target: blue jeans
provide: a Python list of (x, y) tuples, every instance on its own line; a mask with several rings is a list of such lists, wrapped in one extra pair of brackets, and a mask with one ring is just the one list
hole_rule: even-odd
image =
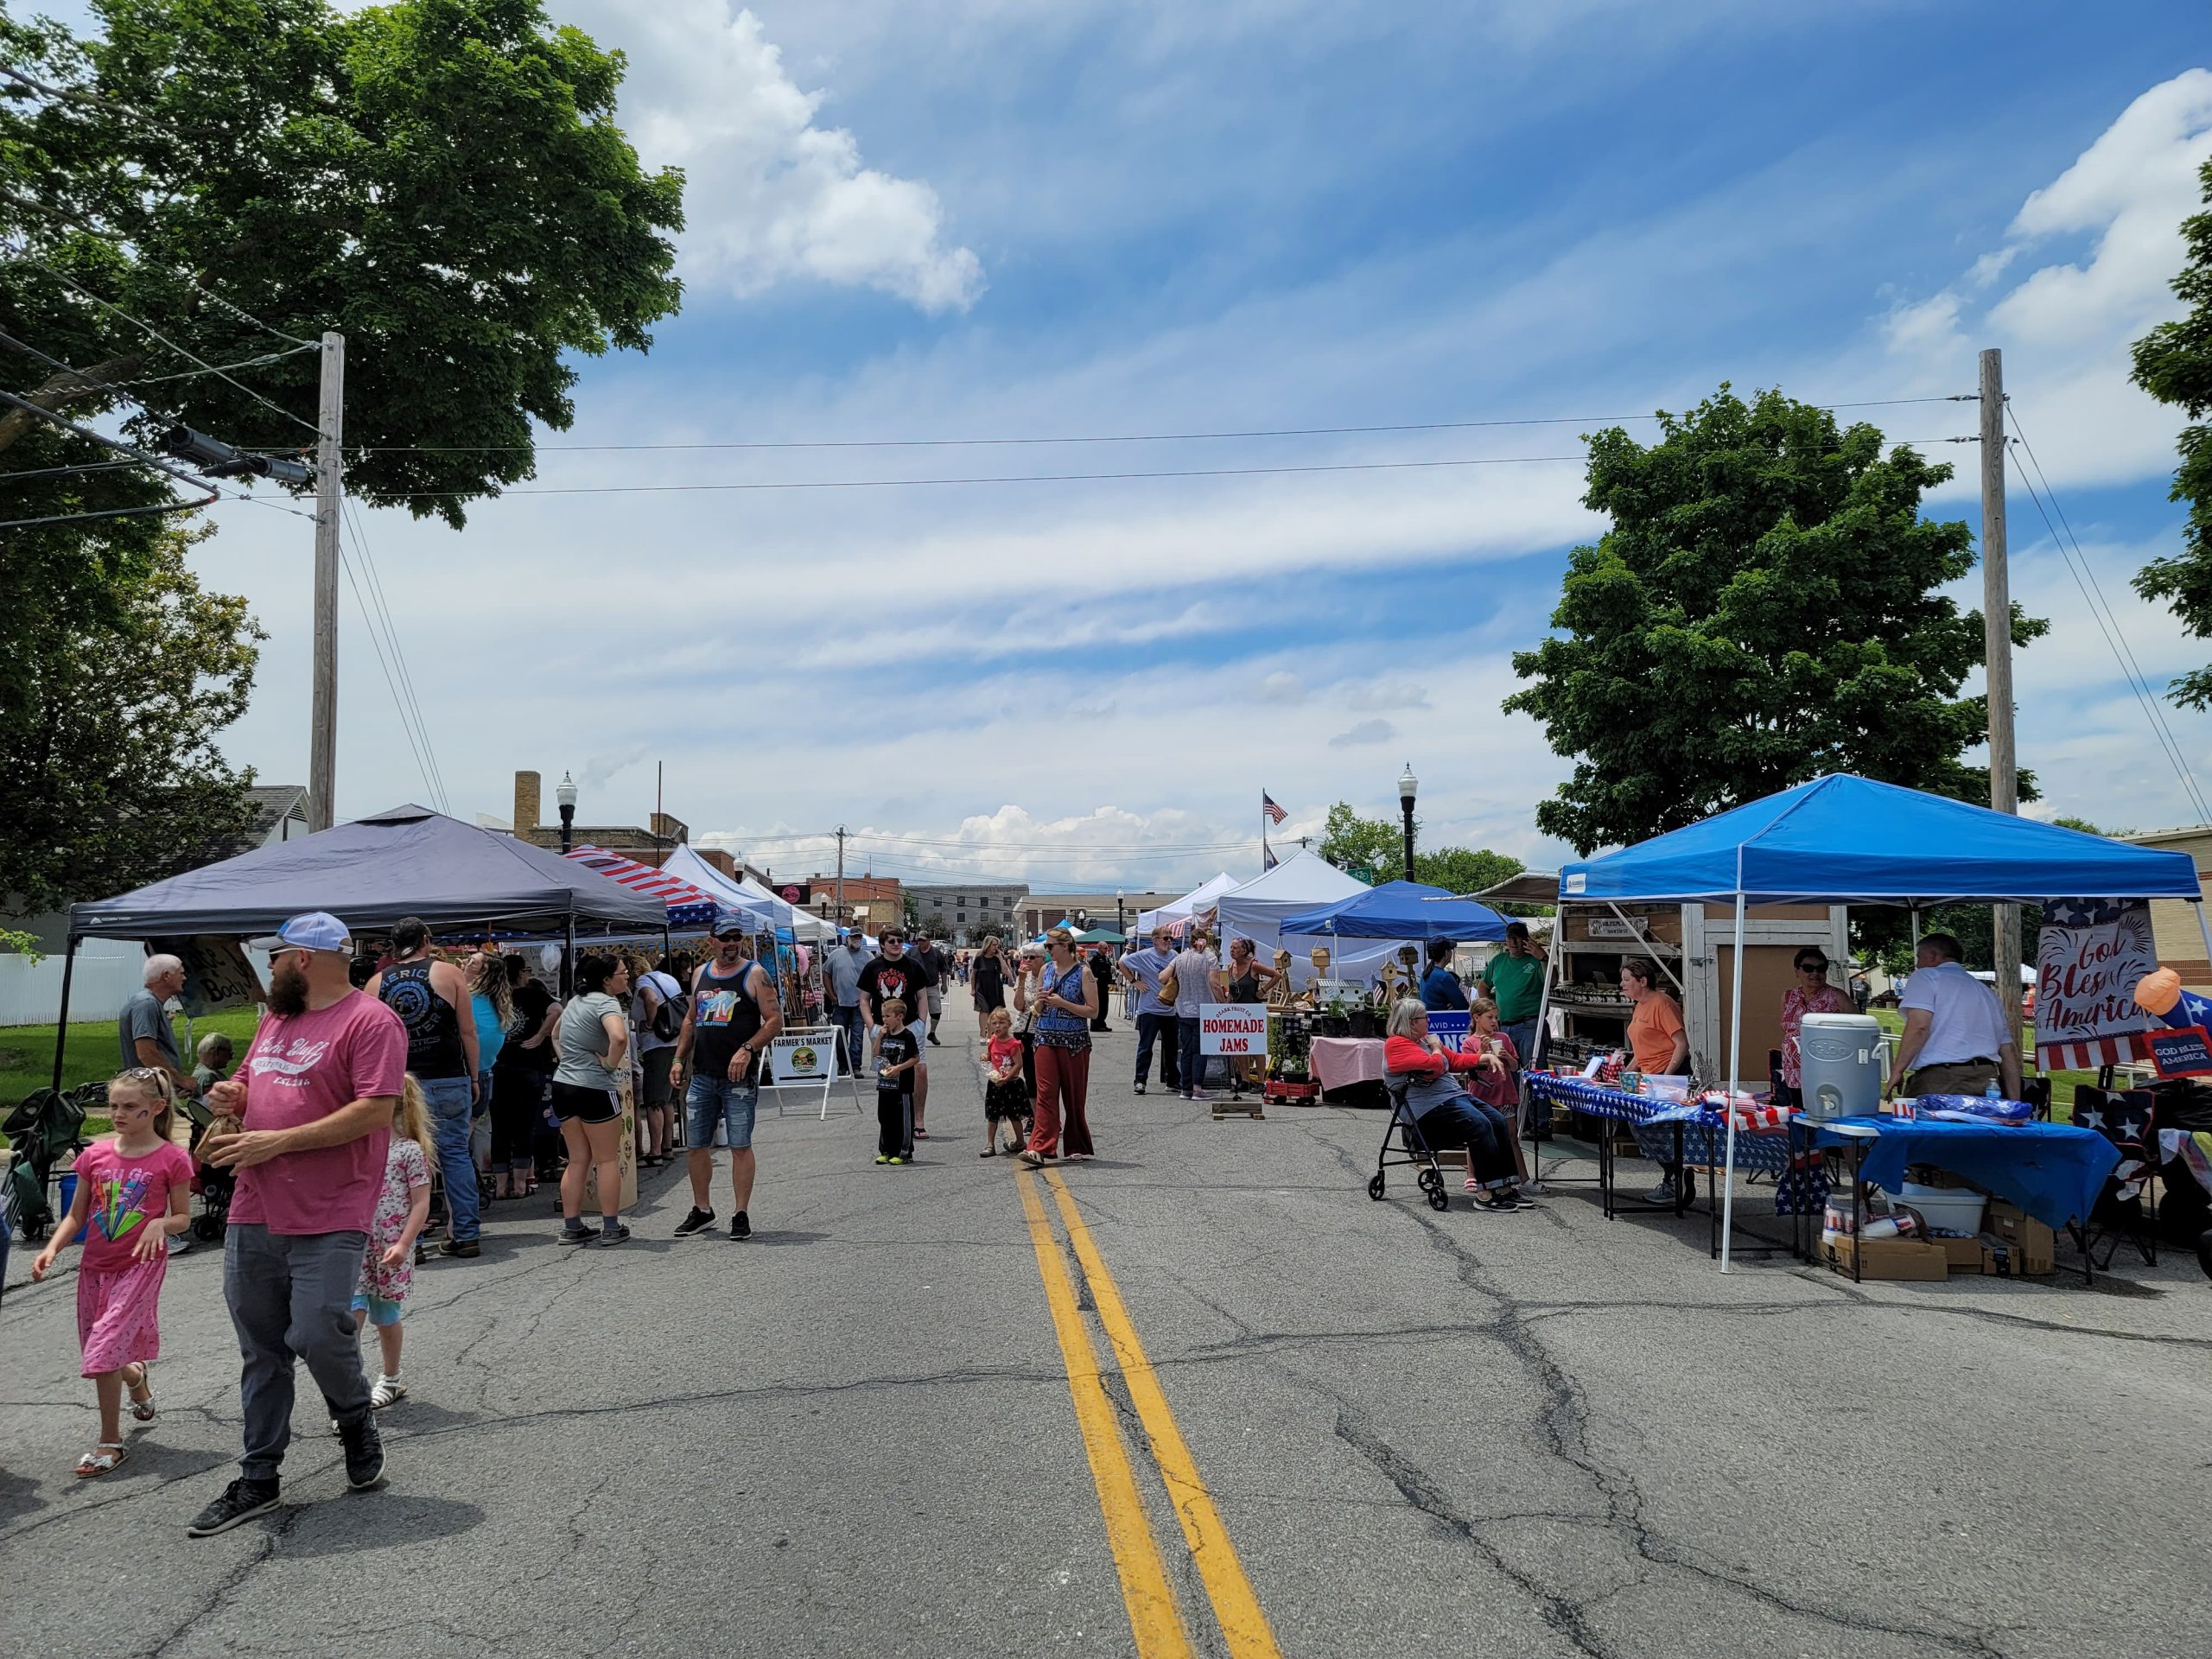
[(1176, 1022), (1180, 1089), (1185, 1093), (1192, 1092), (1204, 1086), (1205, 1072), (1205, 1062), (1200, 1054), (1203, 1027), (1202, 1019), (1196, 1015), (1185, 1017), (1179, 1015)]
[[(296, 1362), (304, 1361), (333, 1417), (347, 1423), (367, 1416), (372, 1404), (351, 1305), (368, 1241), (360, 1230), (302, 1236), (274, 1236), (264, 1224), (232, 1222), (225, 1235), (224, 1292), (243, 1357), (241, 1387), (245, 1439), (240, 1473), (247, 1480), (275, 1481), (290, 1435)], [(467, 1186), (474, 1204), (473, 1173)]]
[[(1502, 1027), (1503, 1033), (1512, 1041), (1524, 1073), (1536, 1065), (1535, 1048), (1540, 1025), (1536, 1016)], [(1548, 1129), (1551, 1126), (1550, 1103), (1548, 1097), (1534, 1102), (1535, 1127)]]
[(474, 1080), (467, 1077), (418, 1079), (429, 1110), (450, 1217), (449, 1236), (456, 1242), (477, 1239), (480, 1230), (478, 1177), (471, 1145), (474, 1113)]
[(1137, 1046), (1135, 1081), (1142, 1085), (1148, 1078), (1155, 1042), (1159, 1044), (1163, 1085), (1172, 1091), (1181, 1089), (1178, 1020), (1173, 1014), (1142, 1013), (1135, 1015)]
[(865, 1042), (865, 1023), (861, 1006), (856, 1003), (849, 1007), (840, 1007), (830, 1011), (830, 1022), (842, 1033), (844, 1048), (842, 1075), (860, 1073), (863, 1067), (866, 1055)]
[(717, 1123), (723, 1127), (726, 1145), (734, 1151), (750, 1147), (758, 1104), (758, 1084), (732, 1082), (726, 1077), (702, 1075), (691, 1077), (686, 1096), (688, 1147), (692, 1152), (710, 1151)]

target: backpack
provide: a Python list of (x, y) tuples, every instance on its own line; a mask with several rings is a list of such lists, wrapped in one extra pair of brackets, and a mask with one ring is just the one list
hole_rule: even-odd
[(652, 988), (660, 999), (651, 1020), (651, 1029), (654, 1038), (672, 1042), (678, 1037), (690, 1006), (690, 995), (680, 989), (672, 994), (665, 993), (657, 983)]

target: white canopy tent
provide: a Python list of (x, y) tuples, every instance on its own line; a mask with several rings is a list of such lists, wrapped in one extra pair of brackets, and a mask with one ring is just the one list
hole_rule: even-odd
[(1147, 935), (1155, 927), (1164, 924), (1173, 927), (1186, 922), (1194, 914), (1211, 908), (1221, 895), (1237, 887), (1236, 880), (1224, 872), (1167, 905), (1139, 914), (1133, 936)]
[(798, 942), (815, 944), (836, 938), (836, 926), (792, 906), (749, 878), (733, 878), (724, 874), (684, 844), (672, 850), (661, 866), (664, 871), (680, 877), (717, 899), (758, 918), (768, 929), (789, 929)]
[[(1303, 849), (1258, 878), (1220, 894), (1216, 901), (1223, 938), (1249, 938), (1261, 949), (1262, 963), (1271, 961), (1272, 951), (1287, 944), (1280, 928), (1287, 918), (1365, 892), (1367, 887), (1309, 849)], [(1400, 942), (1361, 940), (1341, 949), (1332, 944), (1333, 977), (1353, 982), (1366, 982), (1394, 956)], [(1293, 952), (1292, 975), (1294, 985), (1309, 985), (1316, 977), (1307, 953), (1312, 943), (1296, 939), (1287, 942)]]

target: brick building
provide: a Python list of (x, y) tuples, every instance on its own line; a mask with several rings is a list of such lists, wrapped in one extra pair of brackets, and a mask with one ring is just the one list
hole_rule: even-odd
[(1002, 884), (967, 883), (945, 885), (909, 885), (906, 890), (922, 923), (960, 945), (977, 945), (987, 932), (996, 932), (1002, 938), (1013, 937), (1019, 921), (1019, 906), (1028, 893), (1027, 883)]

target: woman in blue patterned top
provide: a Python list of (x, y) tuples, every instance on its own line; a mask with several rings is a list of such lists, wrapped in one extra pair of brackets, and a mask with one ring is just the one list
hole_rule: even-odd
[[(1091, 1044), (1090, 1024), (1097, 1013), (1097, 982), (1074, 952), (1071, 932), (1058, 927), (1048, 935), (1049, 957), (1042, 970), (1036, 999), (1035, 1045), (1036, 1099), (1031, 1138), (1020, 1157), (1033, 1167), (1065, 1157), (1089, 1158), (1094, 1150), (1085, 1114)], [(1017, 987), (1016, 1011), (1027, 1012), (1028, 995), (1026, 987)]]

